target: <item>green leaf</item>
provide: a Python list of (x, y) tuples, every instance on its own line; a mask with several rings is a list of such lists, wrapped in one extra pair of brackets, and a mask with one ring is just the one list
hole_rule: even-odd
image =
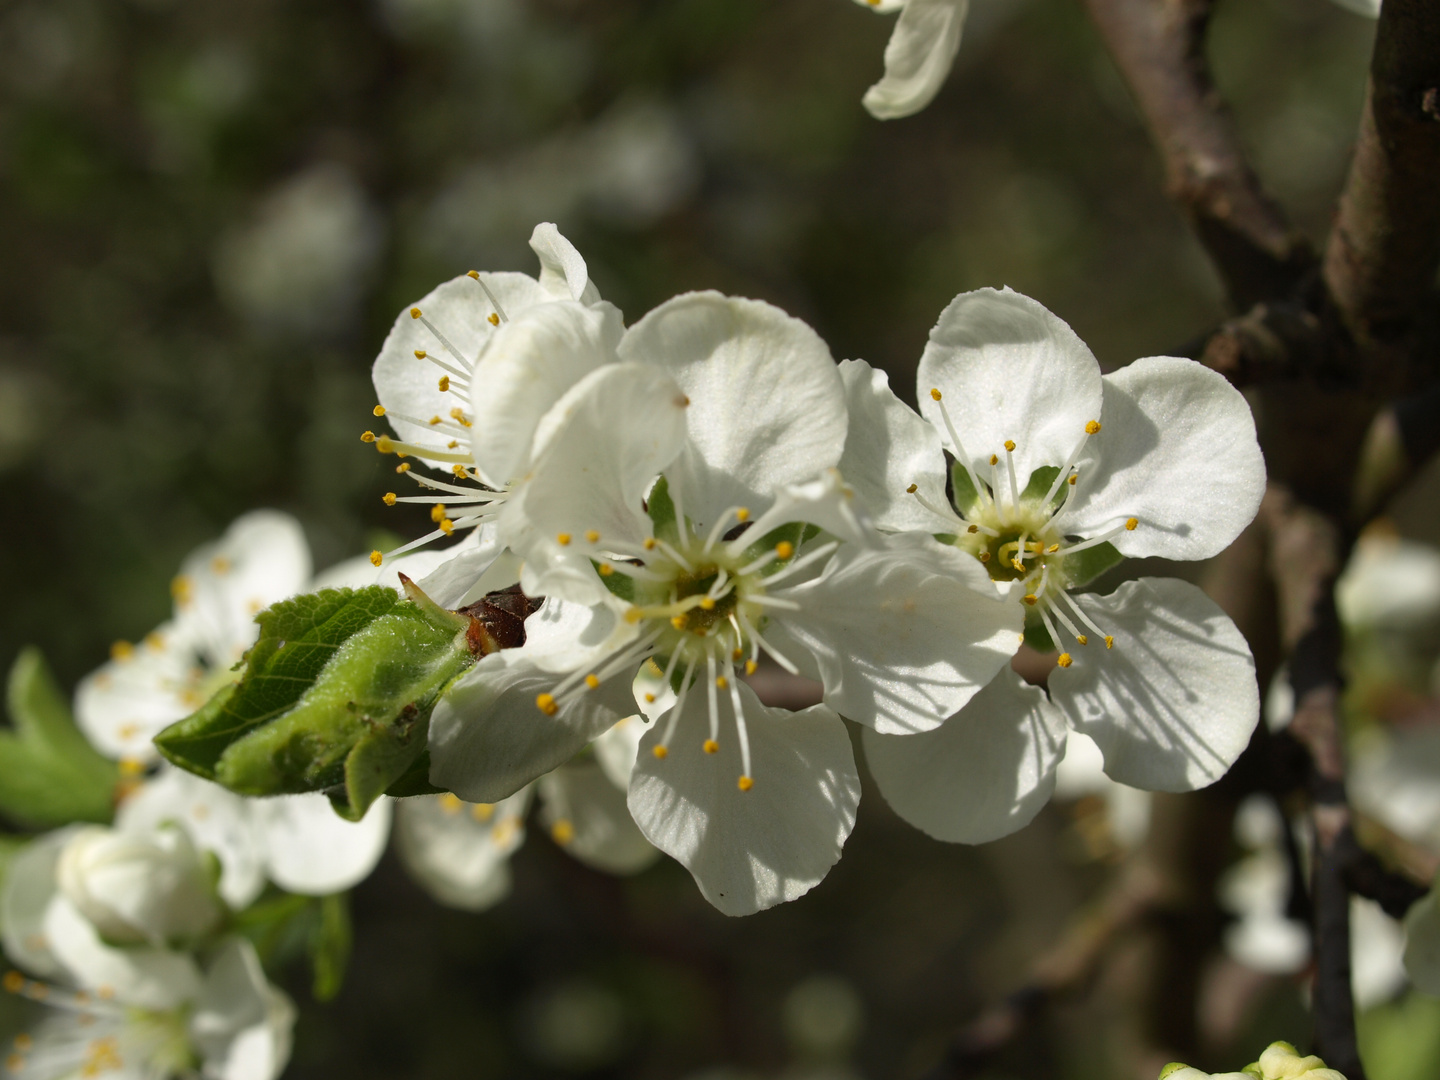
[(647, 512), (651, 520), (653, 533), (655, 537), (673, 545), (678, 544), (680, 539), (675, 505), (668, 491), (668, 481), (662, 475), (652, 488), (647, 500)]
[(75, 725), (66, 701), (50, 674), (39, 651), (28, 647), (18, 656), (10, 672), (7, 699), (13, 730), (0, 732), (0, 811), (24, 825), (46, 829), (78, 821), (107, 823), (112, 819), (116, 786), (120, 778), (118, 766), (93, 749)]
[(957, 461), (951, 465), (951, 480), (953, 496), (953, 502), (963, 517), (971, 518), (979, 507), (980, 496), (967, 469)]
[(1106, 542), (1065, 557), (1063, 566), (1071, 588), (1081, 586), (1091, 581), (1100, 574), (1123, 561), (1125, 557), (1111, 544)]
[(442, 690), (474, 662), (464, 637), (468, 619), (438, 607), (411, 585), (404, 601), (389, 589), (331, 590), (285, 602), (261, 616), (262, 633), (237, 684), (190, 717), (162, 733), (155, 742), (171, 761), (248, 796), (328, 790), (342, 815), (356, 821), (392, 783), (407, 775), (425, 750), (429, 715)]
[(400, 602), (396, 592), (380, 585), (359, 590), (331, 589), (295, 597), (272, 606), (257, 617), (262, 633), (248, 654), (239, 683), (227, 687), (192, 716), (169, 727), (154, 740), (157, 747), (171, 762), (209, 779), (216, 779), (215, 771), (225, 749), (247, 733), (275, 719), (295, 705), (343, 643)]
[(317, 926), (311, 935), (309, 951), (314, 975), (312, 992), (315, 999), (322, 1002), (332, 1000), (341, 989), (351, 953), (353, 934), (347, 893), (338, 893), (325, 896), (319, 899), (320, 915)]

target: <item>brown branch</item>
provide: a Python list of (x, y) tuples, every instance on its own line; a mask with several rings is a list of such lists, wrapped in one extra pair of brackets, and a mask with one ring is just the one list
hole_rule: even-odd
[(1307, 243), (1289, 224), (1277, 204), (1264, 193), (1256, 175), (1247, 163), (1234, 128), (1220, 100), (1204, 57), (1204, 38), (1213, 0), (1084, 0), (1139, 105), (1165, 165), (1168, 192), (1185, 213), (1220, 272), (1236, 310), (1246, 310), (1257, 302), (1287, 295), (1315, 259)]
[(1323, 270), (1325, 283), (1348, 328), (1358, 339), (1382, 344), (1401, 342), (1413, 333), (1415, 318), (1436, 305), (1435, 280), (1440, 264), (1440, 81), (1440, 6), (1432, 0), (1386, 0), (1381, 12), (1356, 151), (1326, 251)]

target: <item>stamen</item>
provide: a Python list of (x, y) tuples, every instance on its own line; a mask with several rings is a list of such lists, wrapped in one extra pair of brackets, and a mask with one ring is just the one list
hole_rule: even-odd
[[(930, 395), (939, 406), (943, 422), (952, 442), (956, 459), (964, 470), (981, 500), (992, 505), (994, 501), (989, 492), (980, 482), (972, 470), (969, 458), (965, 451), (938, 388), (931, 388)], [(991, 490), (993, 491), (993, 474)]]
[(470, 454), (458, 454), (410, 443), (396, 441), (387, 436), (381, 435), (373, 439), (378, 451), (383, 454), (398, 453), (404, 455), (410, 455), (434, 461), (473, 464), (473, 459)]
[[(776, 584), (794, 575), (818, 560), (826, 557), (835, 551), (839, 546), (839, 541), (832, 541), (811, 550), (788, 565), (767, 578), (767, 584)], [(764, 600), (773, 601), (777, 598), (755, 597), (757, 601)]]
[(657, 758), (662, 758), (666, 756), (661, 750), (667, 750), (687, 700), (692, 683), (692, 674), (698, 658), (691, 655), (682, 679), (676, 702), (670, 713), (665, 730), (660, 743), (655, 749)]
[(1016, 445), (1013, 440), (1006, 440), (1004, 446), (1006, 453), (1006, 466), (1008, 479), (1010, 487), (1010, 494), (1012, 505), (1018, 514), (1019, 508), (1019, 501), (1020, 491), (1014, 466), (1013, 455)]
[(472, 270), (466, 274), (478, 283), (485, 293), (491, 304), (499, 321), (508, 321), (507, 315), (498, 300), (477, 271)]
[[(468, 366), (472, 361), (463, 355), (423, 313), (419, 307), (412, 307), (410, 311), (411, 317), (420, 321), (437, 339), (445, 349), (453, 357), (463, 365)], [(447, 365), (441, 364), (453, 374), (464, 376), (465, 371), (452, 369)], [(429, 357), (433, 361), (439, 363), (434, 357)]]
[[(906, 490), (927, 510), (948, 523), (966, 524), (965, 519), (961, 517), (952, 509), (945, 507), (936, 504), (918, 491), (918, 485), (912, 483)], [(973, 525), (970, 531), (974, 531)]]
[(1095, 623), (1073, 597), (1067, 592), (1061, 591), (1059, 595), (1063, 597), (1082, 624), (1094, 633), (1101, 636), (1105, 642), (1107, 650), (1113, 646), (1113, 636), (1109, 635)]
[(1125, 522), (1102, 535), (1060, 549), (1059, 554), (1066, 555), (1087, 549), (1107, 542), (1125, 531), (1133, 531), (1138, 525), (1138, 518), (1130, 517)]
[(717, 742), (719, 720), (718, 711), (715, 654), (713, 649), (707, 647), (706, 654), (707, 688), (707, 703), (709, 712), (710, 730), (710, 741)]
[(742, 612), (737, 612), (739, 620), (745, 631), (746, 637), (750, 639), (756, 647), (761, 648), (784, 669), (792, 675), (798, 675), (799, 671), (797, 666), (785, 656), (774, 648), (751, 623), (746, 615)]
[(742, 769), (740, 790), (745, 791), (753, 784), (748, 731), (738, 687), (733, 677), (733, 668), (727, 660), (727, 671), (730, 676), (731, 703), (740, 747)]
[(1083, 434), (1064, 465), (1056, 477), (1042, 502), (1042, 507), (1048, 507), (1063, 483), (1067, 482), (1072, 485), (1076, 484), (1075, 474), (1071, 471), (1091, 435), (1098, 434), (1102, 427), (1098, 421), (1092, 420), (1086, 423)]

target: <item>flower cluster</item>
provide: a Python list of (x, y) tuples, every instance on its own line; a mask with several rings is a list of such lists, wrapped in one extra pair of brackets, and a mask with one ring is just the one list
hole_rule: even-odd
[[(766, 303), (701, 292), (675, 297), (630, 326), (597, 294), (580, 254), (549, 224), (533, 236), (542, 275), (470, 272), (402, 310), (373, 368), (379, 407), (395, 434), (364, 434), (419, 491), (384, 500), (428, 504), (435, 529), (390, 555), (471, 530), (433, 562), (420, 587), (454, 607), (516, 582), (538, 607), (524, 622), (523, 644), (485, 654), (439, 698), (430, 721), (431, 782), (474, 804), (496, 805), (567, 762), (637, 711), (648, 723), (628, 784), (628, 808), (648, 841), (688, 866), (708, 900), (727, 913), (744, 914), (802, 895), (829, 871), (853, 825), (861, 788), (843, 717), (863, 727), (865, 753), (882, 792), (901, 815), (941, 839), (982, 842), (1022, 827), (1050, 796), (1068, 729), (1093, 737), (1113, 778), (1150, 790), (1188, 790), (1218, 779), (1247, 743), (1259, 706), (1250, 651), (1230, 620), (1195, 586), (1173, 579), (1130, 580), (1105, 597), (1080, 589), (1125, 556), (1201, 560), (1222, 550), (1255, 515), (1265, 474), (1247, 404), (1221, 377), (1188, 360), (1151, 357), (1108, 376), (1069, 327), (1034, 301), (1005, 289), (962, 294), (944, 311), (921, 360), (918, 416), (861, 360), (838, 364), (811, 328)], [(763, 705), (745, 680), (764, 662), (820, 682), (822, 703), (796, 713)], [(1056, 658), (1046, 689), (1023, 682), (1008, 665), (1023, 640)]]
[(1239, 1072), (1210, 1074), (1180, 1063), (1173, 1063), (1162, 1069), (1158, 1080), (1345, 1080), (1344, 1076), (1336, 1070), (1325, 1067), (1323, 1062), (1317, 1056), (1301, 1056), (1292, 1044), (1284, 1042), (1274, 1042), (1263, 1052), (1258, 1060)]

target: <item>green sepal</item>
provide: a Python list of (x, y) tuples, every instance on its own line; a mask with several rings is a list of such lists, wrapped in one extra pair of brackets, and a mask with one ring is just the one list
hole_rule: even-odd
[(942, 533), (937, 534), (933, 534), (935, 540), (940, 543), (949, 546), (955, 546), (961, 538), (958, 534)]
[(591, 560), (602, 582), (609, 592), (621, 599), (633, 604), (636, 600), (635, 579), (627, 574), (619, 572), (613, 572), (607, 575), (600, 572), (601, 563), (596, 560)]
[(385, 791), (386, 795), (398, 798), (426, 795), (443, 794), (447, 789), (431, 784), (429, 780), (431, 761), (427, 746), (400, 777), (394, 780)]
[(951, 467), (952, 502), (963, 518), (972, 518), (981, 505), (981, 498), (967, 469), (957, 461), (953, 461)]
[(1024, 633), (1024, 643), (1041, 654), (1056, 651), (1058, 647), (1051, 637), (1036, 609), (1027, 607), (1025, 616)]
[(667, 479), (662, 475), (652, 488), (647, 499), (646, 510), (651, 520), (653, 536), (674, 546), (680, 542), (680, 536), (675, 505), (669, 493)]
[(319, 921), (310, 937), (309, 950), (313, 973), (312, 994), (317, 1001), (323, 1002), (331, 1000), (340, 992), (347, 969), (353, 942), (353, 930), (347, 893), (336, 893), (319, 898)]
[(96, 751), (77, 728), (66, 702), (37, 648), (26, 648), (20, 653), (10, 671), (7, 698), (13, 730), (0, 731), (0, 812), (26, 826), (46, 829), (78, 821), (109, 823), (113, 817), (116, 787), (120, 777), (118, 766)]
[[(1021, 503), (1031, 500), (1038, 502), (1044, 497), (1060, 472), (1060, 468), (1055, 466), (1042, 466), (1032, 472), (1026, 486), (1021, 495)], [(1058, 490), (1055, 498), (1051, 504), (1062, 501), (1064, 492)]]
[(411, 586), (412, 600), (403, 600), (382, 586), (359, 590), (331, 590), (286, 601), (261, 617), (262, 633), (238, 682), (225, 697), (162, 733), (155, 742), (172, 762), (249, 796), (327, 790), (343, 816), (357, 821), (380, 794), (409, 773), (426, 747), (429, 715), (441, 692), (474, 662), (464, 637), (465, 618), (439, 608)]
[(1170, 1062), (1161, 1069), (1158, 1080), (1165, 1080), (1172, 1075), (1189, 1067), (1185, 1064), (1180, 1062)]
[(1069, 589), (1085, 585), (1107, 570), (1123, 561), (1125, 557), (1111, 544), (1106, 542), (1073, 554), (1065, 555), (1063, 563)]

